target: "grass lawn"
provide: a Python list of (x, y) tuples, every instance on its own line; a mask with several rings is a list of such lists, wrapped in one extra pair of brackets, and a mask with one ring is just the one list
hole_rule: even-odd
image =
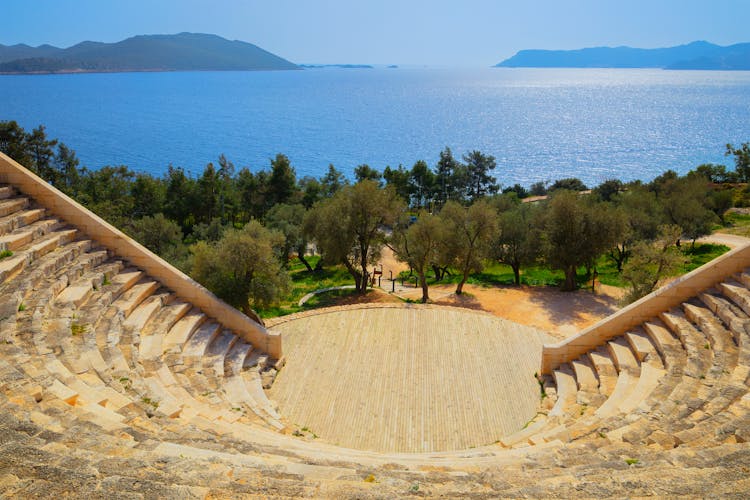
[[(690, 261), (679, 271), (678, 275), (685, 274), (728, 251), (729, 247), (724, 245), (704, 244), (696, 244), (692, 250), (689, 243), (682, 245), (682, 251)], [(483, 286), (514, 285), (514, 278), (512, 270), (509, 266), (497, 263), (491, 263), (482, 272), (471, 274), (466, 283)], [(521, 269), (521, 284), (533, 286), (560, 286), (564, 279), (562, 271), (552, 270), (544, 266), (532, 266)], [(621, 278), (613, 261), (606, 257), (601, 257), (597, 262), (598, 281), (603, 284), (620, 287), (624, 287), (628, 284)], [(440, 282), (429, 280), (429, 284), (438, 284), (459, 283), (460, 275), (445, 276)], [(578, 271), (578, 283), (582, 286), (590, 285), (590, 278), (586, 278), (586, 269), (582, 266)], [(409, 273), (402, 273), (405, 278)]]
[(717, 226), (713, 229), (718, 230), (724, 233), (737, 235), (746, 237), (750, 237), (750, 214), (733, 213), (731, 212), (725, 215), (726, 226)]
[[(329, 266), (319, 271), (308, 272), (303, 264), (296, 258), (290, 261), (289, 269), (292, 286), (290, 294), (281, 301), (279, 305), (269, 308), (256, 310), (261, 317), (268, 318), (290, 314), (314, 308), (334, 305), (342, 298), (353, 294), (355, 290), (339, 290), (327, 292), (313, 297), (301, 307), (297, 305), (299, 300), (306, 294), (319, 289), (354, 284), (353, 279), (343, 266)], [(306, 257), (311, 266), (315, 267), (320, 257)]]

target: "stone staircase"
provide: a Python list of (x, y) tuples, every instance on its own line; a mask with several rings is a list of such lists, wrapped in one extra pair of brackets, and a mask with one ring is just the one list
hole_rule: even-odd
[(0, 185), (0, 360), (0, 493), (22, 497), (82, 494), (92, 497), (233, 497), (250, 495), (273, 497), (388, 497), (407, 495), (501, 497), (579, 497), (667, 495), (741, 495), (750, 492), (750, 394), (750, 274), (743, 272), (717, 276), (714, 284), (606, 338), (565, 352), (576, 354), (547, 368), (539, 383), (545, 394), (536, 417), (523, 429), (497, 443), (469, 450), (423, 454), (385, 454), (344, 448), (310, 437), (290, 436), (292, 430), (265, 395), (259, 371), (276, 362), (269, 354), (140, 266), (49, 212), (46, 205), (8, 185)]

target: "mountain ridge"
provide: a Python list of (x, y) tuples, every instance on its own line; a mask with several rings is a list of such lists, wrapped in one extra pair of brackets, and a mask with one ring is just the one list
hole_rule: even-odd
[(649, 68), (672, 69), (729, 70), (750, 70), (750, 43), (740, 43), (727, 46), (721, 46), (705, 41), (695, 41), (687, 44), (663, 48), (645, 49), (626, 46), (610, 47), (593, 47), (571, 50), (556, 50), (530, 49), (518, 51), (515, 55), (495, 65), (494, 67), (526, 67), (551, 68), (555, 67), (572, 68)]
[(0, 73), (11, 74), (147, 71), (219, 71), (284, 70), (301, 69), (297, 65), (253, 44), (236, 40), (228, 40), (217, 35), (184, 32), (172, 35), (138, 35), (113, 43), (84, 41), (67, 48), (60, 48), (49, 45), (34, 47), (23, 44), (8, 46), (0, 45)]

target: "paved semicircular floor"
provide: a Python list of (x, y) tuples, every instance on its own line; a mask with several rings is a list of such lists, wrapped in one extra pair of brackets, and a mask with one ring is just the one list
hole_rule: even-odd
[(415, 307), (350, 309), (298, 318), (272, 327), (283, 334), (286, 362), (268, 395), (279, 404), (281, 414), (293, 425), (306, 428), (328, 442), (347, 447), (384, 452), (427, 452), (456, 450), (489, 444), (521, 428), (535, 415), (539, 401), (539, 387), (533, 375), (539, 369), (542, 344), (553, 340), (538, 330), (485, 314), (455, 308)]

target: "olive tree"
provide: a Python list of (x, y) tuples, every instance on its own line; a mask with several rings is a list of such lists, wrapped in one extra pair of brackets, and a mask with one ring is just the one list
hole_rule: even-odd
[(413, 224), (401, 224), (393, 233), (391, 240), (391, 245), (398, 259), (408, 264), (418, 277), (422, 288), (422, 302), (426, 303), (429, 299), (428, 285), (426, 277), (426, 273), (429, 268), (438, 258), (439, 252), (445, 236), (445, 226), (437, 216), (423, 212)]
[(663, 278), (673, 275), (687, 260), (675, 244), (680, 235), (681, 227), (674, 225), (664, 225), (659, 228), (659, 237), (653, 241), (641, 241), (634, 246), (632, 257), (624, 267), (622, 276), (628, 283), (628, 292), (623, 301), (630, 303), (652, 292)]
[(478, 272), (482, 270), (486, 259), (490, 256), (492, 245), (497, 236), (498, 226), (498, 216), (492, 205), (487, 201), (481, 200), (466, 208), (455, 201), (448, 201), (440, 213), (446, 232), (446, 244), (452, 265), (457, 268), (461, 276), (455, 292), (460, 295), (463, 291), (463, 287), (471, 272)]
[(403, 202), (390, 187), (382, 188), (373, 180), (364, 180), (356, 184), (345, 186), (331, 198), (316, 203), (305, 217), (304, 224), (305, 233), (315, 244), (326, 262), (343, 264), (354, 279), (356, 289), (360, 294), (367, 291), (367, 267), (376, 263), (385, 240), (387, 227), (394, 224), (404, 209)]
[(536, 220), (538, 216), (538, 209), (533, 205), (525, 202), (499, 214), (499, 227), (498, 236), (492, 254), (497, 261), (512, 267), (515, 285), (520, 285), (520, 267), (533, 263), (540, 254), (538, 228)]
[(576, 271), (579, 266), (590, 265), (607, 250), (611, 248), (619, 236), (614, 231), (610, 219), (611, 214), (602, 203), (595, 204), (570, 191), (562, 190), (555, 193), (549, 202), (545, 213), (543, 234), (544, 240), (545, 259), (550, 266), (564, 272), (565, 278), (562, 289), (566, 291), (576, 290)]
[(146, 216), (133, 222), (127, 229), (133, 238), (160, 256), (174, 264), (179, 260), (183, 258), (185, 253), (185, 248), (183, 244), (183, 234), (179, 225), (175, 222), (166, 218), (161, 212), (153, 216)]
[(303, 205), (297, 204), (292, 205), (286, 204), (276, 204), (266, 215), (265, 220), (266, 226), (270, 229), (280, 232), (284, 237), (284, 242), (282, 254), (282, 264), (287, 265), (290, 253), (294, 252), (301, 263), (305, 266), (308, 271), (312, 271), (313, 269), (305, 257), (308, 243), (303, 231), (303, 222), (306, 211)]
[(241, 230), (227, 229), (219, 241), (212, 243), (200, 241), (192, 247), (193, 258), (191, 275), (225, 301), (249, 315), (254, 315), (251, 307), (266, 307), (277, 302), (280, 297), (287, 293), (290, 287), (289, 277), (279, 261), (277, 249), (283, 244), (283, 236), (276, 232), (266, 229), (258, 221), (251, 221)]

